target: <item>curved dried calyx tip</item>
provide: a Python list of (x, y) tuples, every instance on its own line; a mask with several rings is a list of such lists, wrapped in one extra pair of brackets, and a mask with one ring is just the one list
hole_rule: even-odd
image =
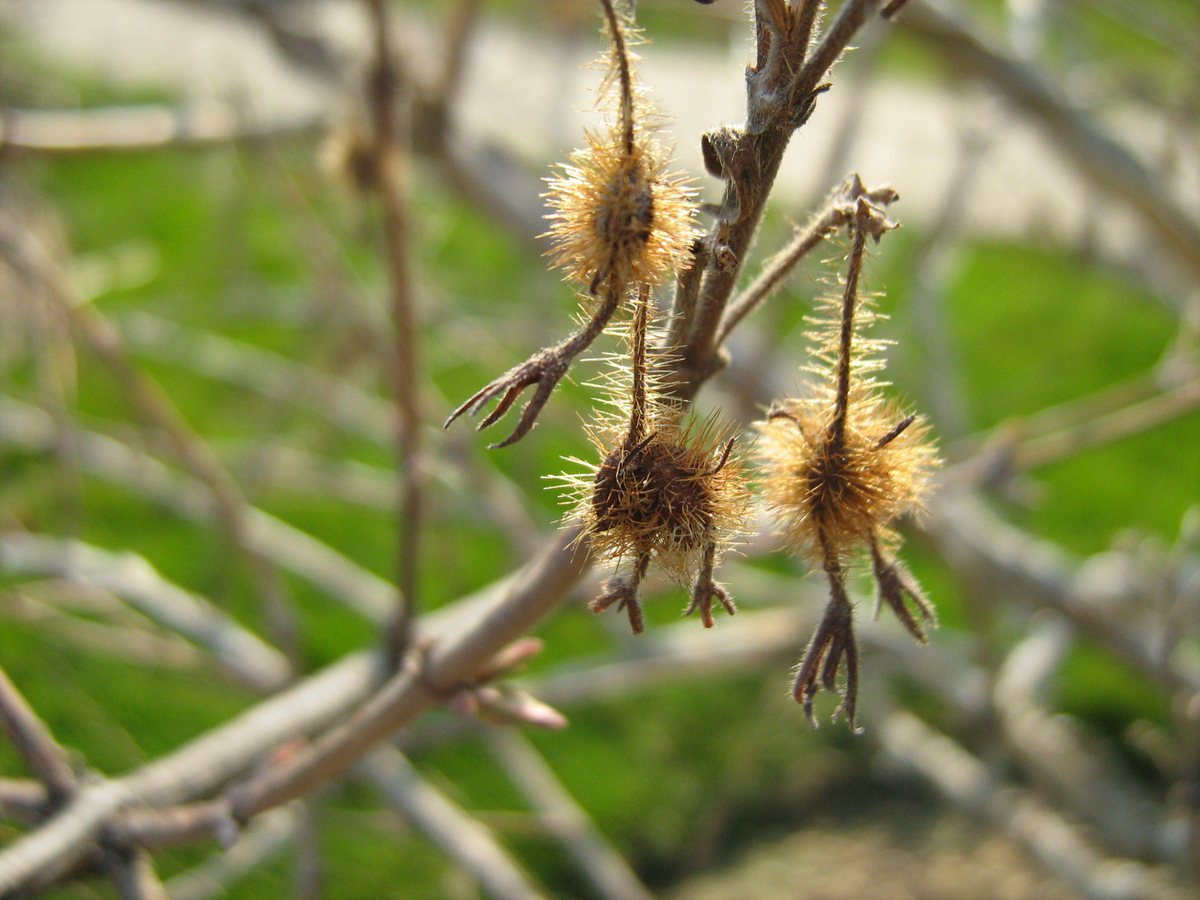
[(815, 728), (817, 724), (812, 705), (814, 696), (821, 688), (837, 693), (837, 672), (845, 665), (845, 686), (842, 692), (842, 701), (833, 714), (833, 720), (844, 714), (851, 729), (857, 732), (856, 711), (858, 687), (858, 649), (853, 627), (853, 610), (845, 590), (843, 573), (839, 567), (828, 572), (831, 585), (831, 597), (820, 623), (807, 647), (797, 670), (792, 689), (793, 697), (802, 704), (806, 716)]

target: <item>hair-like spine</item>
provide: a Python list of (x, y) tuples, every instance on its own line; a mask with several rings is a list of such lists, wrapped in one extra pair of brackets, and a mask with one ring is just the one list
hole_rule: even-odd
[(812, 720), (812, 698), (821, 687), (835, 691), (838, 671), (845, 664), (845, 687), (840, 712), (854, 728), (859, 656), (853, 628), (853, 608), (846, 585), (847, 567), (865, 550), (871, 558), (879, 605), (886, 603), (917, 641), (925, 642), (925, 626), (937, 625), (934, 610), (909, 572), (891, 554), (900, 541), (893, 524), (903, 515), (919, 511), (938, 460), (920, 418), (906, 414), (880, 391), (882, 384), (870, 376), (884, 365), (877, 355), (886, 342), (867, 340), (860, 334), (875, 318), (859, 288), (866, 241), (896, 226), (862, 198), (851, 226), (851, 247), (840, 296), (826, 300), (832, 314), (808, 337), (815, 341), (814, 364), (807, 369), (819, 379), (811, 397), (778, 401), (759, 425), (763, 496), (787, 547), (805, 561), (824, 570), (830, 586), (830, 598), (823, 617), (801, 660), (792, 691)]

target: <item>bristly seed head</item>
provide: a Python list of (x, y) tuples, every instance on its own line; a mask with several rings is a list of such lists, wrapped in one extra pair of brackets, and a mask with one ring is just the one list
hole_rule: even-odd
[(683, 177), (667, 173), (668, 157), (647, 124), (654, 114), (636, 84), (629, 44), (637, 35), (631, 22), (615, 12), (611, 3), (605, 0), (606, 28), (610, 43), (604, 62), (607, 72), (600, 93), (602, 100), (616, 99), (616, 111), (599, 132), (586, 132), (587, 147), (573, 152), (561, 175), (549, 179), (547, 198), (553, 210), (548, 235), (554, 239), (553, 261), (595, 294), (601, 283), (611, 279), (619, 286), (658, 285), (668, 273), (684, 261), (698, 235), (692, 221), (696, 205)]
[(858, 668), (857, 645), (853, 629), (853, 606), (846, 588), (846, 567), (859, 553), (870, 552), (880, 605), (886, 603), (916, 640), (925, 641), (925, 625), (936, 625), (935, 613), (910, 573), (890, 556), (890, 548), (899, 542), (893, 524), (904, 514), (920, 511), (932, 471), (939, 464), (924, 424), (879, 393), (881, 385), (869, 376), (883, 365), (871, 355), (885, 344), (861, 338), (861, 331), (874, 319), (858, 289), (866, 240), (894, 227), (882, 212), (860, 199), (852, 229), (853, 241), (841, 295), (824, 301), (832, 312), (809, 337), (817, 344), (811, 371), (820, 381), (812, 396), (774, 404), (765, 421), (759, 423), (763, 494), (788, 548), (811, 565), (822, 567), (830, 584), (830, 601), (798, 669), (792, 692), (812, 720), (812, 699), (820, 688), (834, 689), (839, 668), (845, 671), (843, 702), (839, 708), (854, 728)]

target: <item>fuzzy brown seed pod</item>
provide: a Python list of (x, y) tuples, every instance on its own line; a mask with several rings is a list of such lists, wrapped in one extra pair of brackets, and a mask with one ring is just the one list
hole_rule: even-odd
[(609, 279), (622, 286), (655, 286), (685, 258), (699, 235), (691, 222), (696, 206), (683, 176), (668, 173), (668, 154), (654, 136), (650, 124), (657, 116), (643, 96), (632, 65), (636, 59), (629, 46), (640, 38), (632, 20), (618, 13), (611, 0), (602, 0), (609, 49), (602, 63), (607, 71), (599, 92), (601, 104), (615, 100), (618, 109), (599, 132), (586, 132), (587, 147), (574, 152), (558, 177), (550, 178), (547, 198), (552, 209), (549, 235), (554, 239), (553, 261), (594, 293), (599, 284)]
[(560, 175), (548, 181), (553, 261), (587, 289), (588, 320), (567, 340), (539, 352), (486, 386), (460, 406), (446, 419), (446, 426), (465, 413), (478, 414), (494, 399), (497, 405), (478, 426), (485, 429), (505, 414), (527, 388), (537, 386), (511, 435), (493, 447), (509, 446), (529, 432), (551, 393), (575, 359), (628, 306), (627, 299), (656, 286), (686, 260), (699, 235), (692, 223), (695, 203), (682, 178), (668, 173), (667, 155), (648, 126), (653, 114), (637, 90), (628, 46), (635, 33), (632, 23), (617, 13), (613, 0), (601, 0), (610, 47), (603, 61), (607, 72), (600, 90), (602, 100), (616, 99), (617, 110), (599, 131), (586, 133), (587, 146), (573, 154)]
[(698, 235), (692, 223), (695, 205), (682, 177), (667, 174), (668, 162), (664, 150), (652, 136), (635, 130), (633, 141), (627, 147), (619, 126), (611, 126), (599, 133), (587, 133), (587, 147), (572, 154), (561, 175), (550, 180), (547, 198), (553, 209), (549, 234), (556, 241), (552, 253), (554, 263), (593, 292), (608, 278), (621, 285), (656, 285), (686, 259)]
[(560, 476), (572, 508), (566, 520), (583, 524), (581, 540), (587, 539), (596, 558), (612, 563), (616, 572), (592, 607), (597, 613), (615, 604), (626, 609), (635, 633), (643, 629), (638, 587), (652, 563), (692, 594), (686, 614), (699, 610), (704, 626), (713, 627), (712, 606), (716, 600), (731, 614), (736, 608), (724, 589), (713, 580), (713, 570), (730, 543), (747, 531), (751, 497), (744, 464), (733, 452), (734, 440), (714, 416), (699, 422), (685, 419), (682, 408), (645, 383), (645, 294), (634, 318), (631, 361), (631, 383), (612, 393), (609, 412), (601, 414), (587, 430), (601, 462), (570, 461), (583, 467), (581, 472)]
[(877, 238), (894, 225), (864, 199), (860, 201), (852, 228), (853, 242), (841, 296), (825, 300), (829, 314), (809, 336), (815, 343), (814, 364), (808, 368), (819, 382), (810, 397), (777, 402), (764, 422), (759, 423), (763, 495), (788, 549), (810, 564), (824, 569), (832, 591), (825, 615), (802, 660), (794, 684), (794, 695), (812, 718), (811, 700), (820, 687), (835, 689), (838, 670), (844, 663), (846, 681), (841, 711), (854, 726), (858, 665), (852, 606), (846, 587), (846, 567), (865, 552), (870, 554), (880, 604), (886, 603), (918, 641), (925, 641), (924, 625), (936, 624), (935, 613), (911, 575), (889, 555), (899, 540), (893, 525), (901, 516), (920, 511), (937, 458), (924, 425), (881, 393), (882, 384), (870, 376), (883, 366), (876, 356), (885, 343), (862, 338), (862, 331), (875, 319), (858, 287), (867, 236)]
[[(778, 402), (767, 420), (759, 424), (763, 494), (768, 509), (775, 517), (787, 547), (812, 565), (822, 566), (830, 549), (844, 565), (874, 540), (888, 546), (896, 541), (893, 523), (902, 516), (920, 510), (931, 470), (936, 464), (935, 453), (927, 441), (927, 428), (917, 419), (907, 419), (895, 402), (880, 395), (877, 385), (861, 382), (852, 385), (842, 439), (833, 441), (834, 404), (827, 384), (813, 397)], [(880, 445), (900, 422), (909, 422), (902, 433)]]

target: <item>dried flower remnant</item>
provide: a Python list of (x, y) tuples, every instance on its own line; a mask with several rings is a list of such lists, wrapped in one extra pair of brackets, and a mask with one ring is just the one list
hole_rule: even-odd
[(586, 468), (584, 472), (557, 477), (566, 485), (574, 507), (567, 519), (584, 524), (580, 540), (588, 540), (596, 558), (612, 562), (617, 573), (603, 585), (603, 592), (590, 606), (597, 613), (615, 605), (626, 610), (635, 634), (644, 630), (639, 588), (652, 562), (692, 594), (685, 616), (698, 611), (704, 627), (712, 627), (714, 602), (734, 614), (736, 607), (725, 589), (714, 581), (714, 569), (729, 543), (747, 529), (751, 497), (742, 461), (732, 454), (734, 440), (713, 417), (698, 424), (685, 421), (681, 406), (647, 383), (646, 344), (647, 291), (636, 302), (631, 339), (631, 385), (613, 396), (614, 411), (600, 417), (588, 432), (602, 459), (599, 465), (571, 459)]
[(647, 124), (652, 114), (636, 86), (629, 44), (636, 32), (631, 21), (616, 12), (612, 0), (601, 0), (610, 47), (604, 61), (607, 72), (600, 91), (601, 101), (616, 96), (617, 112), (598, 133), (586, 133), (587, 147), (573, 153), (560, 175), (550, 179), (547, 197), (552, 210), (549, 236), (554, 240), (553, 261), (586, 290), (587, 322), (567, 340), (541, 351), (483, 388), (450, 415), (447, 426), (464, 413), (476, 414), (497, 397), (497, 405), (477, 426), (482, 430), (503, 416), (527, 387), (538, 385), (511, 435), (493, 447), (509, 446), (525, 435), (574, 359), (605, 329), (628, 295), (658, 284), (686, 259), (697, 237), (692, 221), (695, 203), (681, 178), (668, 173), (668, 157)]
[(847, 567), (862, 550), (869, 551), (880, 604), (886, 603), (917, 641), (925, 642), (925, 626), (936, 626), (935, 612), (911, 574), (890, 555), (898, 540), (893, 523), (904, 514), (920, 510), (931, 472), (939, 464), (923, 423), (914, 415), (903, 415), (895, 403), (883, 396), (871, 374), (883, 367), (877, 355), (885, 342), (867, 340), (859, 334), (874, 318), (859, 293), (859, 279), (867, 236), (877, 239), (895, 225), (864, 198), (859, 200), (851, 229), (852, 243), (842, 294), (827, 301), (834, 314), (809, 336), (817, 342), (816, 363), (810, 370), (822, 380), (811, 398), (780, 401), (760, 424), (764, 496), (788, 547), (805, 561), (823, 567), (830, 585), (830, 598), (823, 617), (801, 660), (792, 691), (812, 721), (812, 699), (821, 687), (835, 691), (839, 668), (845, 667), (845, 694), (834, 716), (843, 713), (854, 728), (859, 660), (853, 626), (853, 608), (846, 586)]

